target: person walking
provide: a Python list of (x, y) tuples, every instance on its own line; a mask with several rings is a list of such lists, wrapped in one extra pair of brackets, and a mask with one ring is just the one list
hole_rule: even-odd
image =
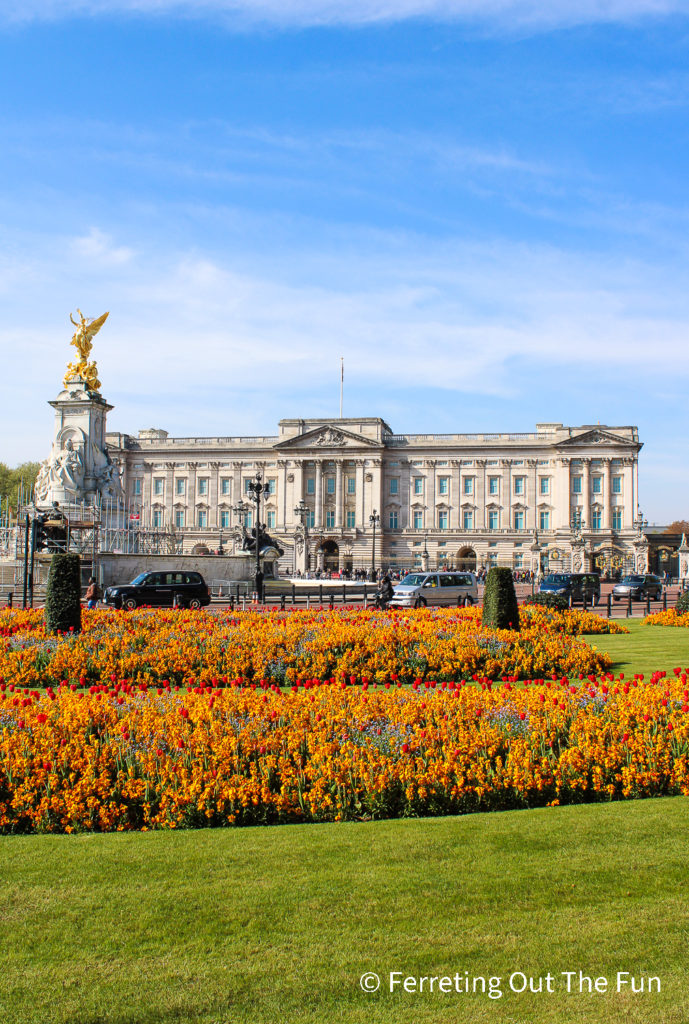
[(100, 590), (94, 577), (89, 577), (88, 585), (85, 596), (88, 609), (96, 609), (98, 601), (100, 597)]

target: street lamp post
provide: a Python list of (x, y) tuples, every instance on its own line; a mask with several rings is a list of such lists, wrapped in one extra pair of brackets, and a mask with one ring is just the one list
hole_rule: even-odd
[(369, 517), (369, 522), (373, 530), (372, 547), (372, 572), (375, 579), (375, 555), (376, 533), (376, 528), (380, 521), (380, 516), (375, 509)]
[(262, 473), (258, 471), (255, 478), (247, 481), (247, 489), (250, 496), (250, 500), (253, 501), (256, 507), (254, 532), (255, 540), (255, 551), (256, 561), (254, 573), (254, 577), (255, 589), (258, 596), (258, 601), (263, 603), (263, 573), (261, 569), (260, 556), (260, 542), (262, 530), (262, 526), (260, 520), (260, 510), (262, 497), (268, 486), (262, 483)]

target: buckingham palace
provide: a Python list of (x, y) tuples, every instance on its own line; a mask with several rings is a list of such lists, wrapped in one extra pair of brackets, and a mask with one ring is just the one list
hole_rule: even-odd
[(281, 419), (275, 437), (170, 437), (164, 429), (143, 429), (136, 435), (108, 432), (105, 439), (109, 455), (119, 470), (128, 514), (146, 528), (170, 531), (182, 552), (229, 551), (240, 536), (238, 514), (247, 530), (254, 524), (246, 502), (250, 483), (259, 472), (265, 489), (259, 513), (268, 531), (284, 549), (280, 567), (283, 573), (321, 569), (335, 571), (363, 566), (480, 568), (498, 564), (526, 570), (645, 569), (647, 554), (638, 507), (638, 457), (641, 446), (635, 426), (539, 424), (529, 433), (396, 434), (382, 418)]

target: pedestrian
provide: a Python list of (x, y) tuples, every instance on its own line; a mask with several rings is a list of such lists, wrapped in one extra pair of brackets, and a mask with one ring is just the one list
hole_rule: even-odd
[(89, 577), (88, 585), (85, 596), (88, 609), (96, 609), (98, 601), (100, 597), (100, 590), (94, 577)]

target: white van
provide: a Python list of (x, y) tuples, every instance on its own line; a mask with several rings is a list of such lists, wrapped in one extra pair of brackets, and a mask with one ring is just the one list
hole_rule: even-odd
[(421, 572), (413, 572), (406, 575), (400, 583), (395, 586), (389, 607), (459, 606), (472, 605), (478, 601), (478, 586), (475, 576), (469, 572), (449, 572), (442, 571), (433, 573)]

